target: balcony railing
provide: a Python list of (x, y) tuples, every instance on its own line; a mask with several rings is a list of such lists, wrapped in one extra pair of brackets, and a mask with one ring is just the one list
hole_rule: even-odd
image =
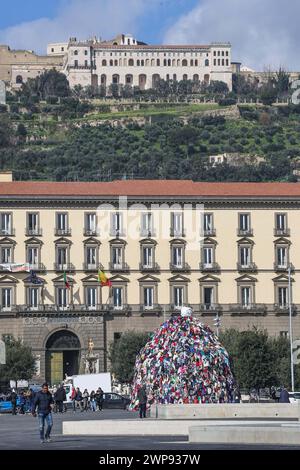
[(56, 304), (39, 304), (38, 306), (26, 305), (19, 305), (16, 310), (20, 313), (50, 313), (73, 312), (78, 312), (91, 311), (104, 312), (106, 309), (106, 305), (101, 304), (93, 305), (93, 306), (85, 304), (69, 304), (64, 306)]
[(12, 305), (8, 307), (0, 306), (0, 313), (10, 313), (10, 312), (12, 313), (17, 312), (17, 308), (19, 308), (15, 305)]
[(177, 229), (171, 228), (170, 231), (170, 237), (185, 237), (186, 235), (186, 233), (184, 229)]
[(71, 263), (62, 264), (58, 263), (54, 263), (54, 270), (58, 272), (65, 271), (75, 271), (75, 266)]
[(35, 264), (29, 264), (29, 269), (36, 272), (45, 272), (46, 270), (46, 266), (42, 263), (39, 263)]
[(108, 311), (111, 311), (117, 313), (128, 313), (131, 311), (131, 307), (127, 304), (122, 304), (121, 306), (117, 306), (111, 303), (104, 305), (104, 309)]
[(190, 270), (190, 267), (188, 263), (184, 262), (185, 263), (177, 264), (170, 263), (170, 270), (173, 272), (186, 272)]
[(122, 237), (126, 236), (125, 230), (123, 229), (111, 229), (110, 232), (110, 236), (115, 237)]
[(212, 229), (204, 229), (203, 232), (203, 236), (208, 237), (215, 237), (216, 235), (216, 229), (214, 228), (210, 228)]
[(237, 236), (242, 237), (252, 237), (253, 235), (253, 229), (251, 228), (246, 229), (238, 228), (237, 231)]
[(247, 305), (239, 304), (230, 304), (228, 305), (229, 311), (230, 313), (235, 314), (244, 314), (246, 313), (260, 315), (265, 315), (267, 312), (267, 308), (266, 304), (260, 304), (252, 303)]
[(160, 270), (159, 264), (155, 262), (147, 264), (141, 263), (140, 262), (139, 268), (140, 266), (140, 271), (145, 272), (156, 272)]
[(140, 306), (140, 310), (142, 314), (149, 313), (153, 313), (160, 314), (162, 312), (162, 308), (161, 305), (157, 304), (153, 304), (152, 306), (146, 306), (142, 304)]
[(72, 235), (72, 231), (71, 228), (67, 228), (63, 229), (55, 228), (55, 231), (54, 229), (55, 236), (70, 236)]
[(251, 262), (246, 265), (239, 263), (237, 263), (237, 270), (241, 272), (255, 272), (257, 271), (257, 267), (255, 263)]
[(290, 266), (292, 271), (294, 270), (294, 266), (291, 264), (290, 263), (280, 264), (276, 262), (274, 264), (274, 271), (279, 272), (287, 272)]
[(129, 267), (127, 263), (123, 262), (119, 263), (114, 263), (110, 262), (109, 265), (109, 270), (112, 272), (125, 272), (129, 271)]
[(83, 270), (88, 272), (92, 272), (94, 271), (99, 272), (97, 271), (102, 270), (103, 272), (104, 268), (103, 265), (100, 263), (83, 263)]
[(96, 65), (92, 64), (94, 65), (68, 65), (67, 68), (68, 70), (72, 69), (87, 70), (94, 70), (96, 69)]
[(15, 236), (15, 229), (13, 228), (9, 228), (11, 229), (0, 229), (0, 236)]
[(154, 229), (140, 229), (140, 236), (143, 237), (148, 237), (148, 238), (152, 237), (156, 237), (156, 230)]
[(38, 228), (32, 229), (26, 228), (25, 231), (25, 235), (28, 236), (42, 236), (43, 232), (42, 228)]
[(200, 271), (205, 272), (218, 272), (220, 271), (220, 267), (219, 264), (214, 262), (214, 263), (207, 264), (205, 263), (200, 263), (199, 266)]
[(199, 309), (201, 314), (202, 313), (218, 313), (218, 312), (222, 311), (222, 307), (220, 304), (210, 303), (208, 304), (200, 304)]
[[(281, 304), (275, 303), (274, 306), (274, 310), (277, 316), (278, 315), (288, 315), (289, 313), (289, 304)], [(291, 305), (292, 315), (294, 315), (297, 313), (297, 309), (296, 305), (292, 304)]]
[(98, 233), (97, 229), (92, 229), (84, 228), (83, 231), (83, 235), (86, 236), (90, 237), (91, 236), (97, 236), (99, 235), (99, 231)]
[(289, 237), (290, 235), (290, 229), (288, 228), (275, 228), (274, 231), (274, 236), (279, 237), (283, 236), (285, 237)]

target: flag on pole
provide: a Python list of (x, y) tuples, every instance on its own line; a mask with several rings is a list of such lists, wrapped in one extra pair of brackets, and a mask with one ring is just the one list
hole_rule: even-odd
[(67, 289), (70, 289), (71, 286), (66, 274), (66, 272), (64, 272), (63, 276), (64, 284)]
[(101, 285), (101, 287), (108, 286), (108, 287), (112, 286), (112, 284), (111, 280), (108, 279), (106, 275), (103, 271), (99, 270), (98, 277), (99, 282)]

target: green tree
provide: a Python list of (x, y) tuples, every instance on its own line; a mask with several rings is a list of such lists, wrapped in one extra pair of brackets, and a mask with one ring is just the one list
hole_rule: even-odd
[(275, 86), (273, 82), (269, 81), (261, 87), (260, 92), (260, 98), (263, 104), (266, 105), (271, 105), (275, 102), (278, 95), (277, 96), (277, 91)]
[(41, 99), (46, 99), (50, 96), (57, 97), (68, 97), (71, 93), (68, 80), (64, 74), (53, 69), (52, 70), (46, 71), (44, 73), (33, 79), (28, 79), (28, 81), (22, 85), (21, 89), (20, 94), (28, 99), (33, 95), (37, 95)]
[(31, 379), (35, 372), (36, 372), (35, 361), (31, 348), (23, 343), (20, 339), (16, 339), (10, 335), (3, 335), (3, 339), (5, 343), (6, 347), (6, 365), (0, 365), (0, 373), (1, 381), (8, 383), (10, 379), (16, 381), (22, 379), (27, 380)]
[(116, 379), (122, 383), (130, 383), (133, 379), (136, 357), (142, 347), (144, 347), (149, 338), (147, 333), (132, 331), (128, 331), (123, 333), (119, 339), (110, 345), (109, 357), (111, 362), (111, 372), (115, 375)]
[(8, 117), (4, 115), (0, 115), (0, 148), (8, 146), (11, 142), (13, 136), (13, 132), (10, 120)]

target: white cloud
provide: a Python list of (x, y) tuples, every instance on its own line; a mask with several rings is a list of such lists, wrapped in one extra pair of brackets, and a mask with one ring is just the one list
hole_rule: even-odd
[(125, 0), (62, 0), (57, 15), (53, 19), (43, 18), (33, 21), (19, 24), (0, 31), (0, 43), (9, 45), (15, 48), (32, 49), (38, 52), (45, 52), (47, 43), (52, 42), (58, 42), (67, 40), (71, 37), (76, 37), (79, 39), (86, 39), (94, 35), (101, 35), (103, 39), (110, 39), (115, 35), (123, 32), (135, 34), (138, 30), (138, 19), (149, 11), (159, 3), (159, 0)]
[(300, 71), (299, 36), (300, 0), (199, 0), (199, 4), (189, 12), (181, 17), (165, 34), (164, 43), (176, 44), (181, 43), (205, 44), (215, 41), (231, 41), (233, 48), (233, 60), (238, 60), (257, 70), (264, 70), (269, 67), (274, 68), (282, 66), (291, 71)]

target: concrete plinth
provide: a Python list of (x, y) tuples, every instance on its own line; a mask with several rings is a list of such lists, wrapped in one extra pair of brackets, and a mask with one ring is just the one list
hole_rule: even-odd
[(151, 418), (166, 419), (238, 419), (263, 419), (300, 420), (300, 405), (294, 404), (260, 403), (256, 404), (239, 404), (210, 404), (188, 405), (152, 405), (150, 413)]
[(237, 444), (252, 444), (261, 445), (265, 444), (270, 445), (291, 445), (300, 446), (300, 427), (282, 426), (284, 425), (272, 426), (243, 426), (237, 425), (228, 427), (223, 425), (214, 426), (216, 425), (204, 425), (200, 426), (192, 426), (189, 430), (189, 442), (192, 443), (228, 444), (232, 445)]

